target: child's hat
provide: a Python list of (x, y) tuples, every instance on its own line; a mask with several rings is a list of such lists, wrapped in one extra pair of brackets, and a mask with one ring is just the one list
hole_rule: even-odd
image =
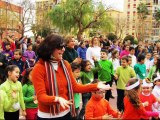
[(154, 80), (154, 82), (158, 80), (160, 80), (160, 76), (157, 76)]
[(153, 85), (153, 83), (149, 82), (147, 84), (146, 80), (143, 80), (142, 87), (152, 87)]

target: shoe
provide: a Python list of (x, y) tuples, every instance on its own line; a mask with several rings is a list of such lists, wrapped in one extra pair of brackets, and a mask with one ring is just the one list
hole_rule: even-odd
[(110, 98), (114, 99), (115, 97), (111, 95)]

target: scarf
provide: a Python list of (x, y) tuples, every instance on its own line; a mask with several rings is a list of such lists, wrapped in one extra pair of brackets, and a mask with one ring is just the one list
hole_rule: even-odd
[[(47, 77), (48, 83), (49, 81), (49, 95), (54, 96), (59, 96), (57, 82), (55, 70), (52, 64), (52, 63), (56, 63), (56, 61), (51, 61), (49, 62), (45, 62), (45, 66)], [(63, 60), (61, 60), (62, 67), (65, 74), (68, 86), (68, 90), (69, 100), (72, 100), (74, 102), (73, 92), (72, 86), (71, 84), (71, 80), (67, 69), (65, 65)], [(50, 113), (53, 113), (51, 114), (56, 115), (60, 113), (60, 104), (53, 104), (55, 105), (51, 105), (50, 108)], [(76, 114), (75, 111), (74, 103), (71, 105), (70, 106), (71, 114), (74, 118)]]

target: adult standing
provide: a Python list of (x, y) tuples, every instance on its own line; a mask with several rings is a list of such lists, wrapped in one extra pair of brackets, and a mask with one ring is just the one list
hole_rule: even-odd
[(74, 49), (75, 45), (75, 41), (74, 36), (68, 35), (70, 36), (66, 36), (65, 40), (66, 44), (66, 47), (63, 55), (63, 59), (68, 61), (70, 63), (75, 62), (80, 63), (81, 62), (81, 58), (78, 57), (78, 54), (76, 50)]
[(100, 60), (100, 53), (101, 49), (98, 37), (93, 37), (91, 41), (91, 47), (88, 48), (86, 54), (86, 59), (90, 61), (92, 65), (93, 66), (94, 66), (94, 62), (92, 58), (94, 57), (98, 60)]
[(73, 76), (71, 68), (69, 63), (61, 58), (65, 50), (63, 42), (63, 38), (57, 35), (52, 34), (46, 37), (46, 38), (40, 45), (37, 52), (39, 57), (39, 60), (34, 67), (32, 73), (32, 77), (33, 83), (37, 97), (38, 103), (38, 120), (52, 119), (61, 120), (65, 120), (63, 119), (69, 120), (71, 119), (71, 115), (74, 116), (75, 112), (74, 103), (71, 102), (72, 101), (74, 102), (73, 97), (73, 93), (76, 92), (82, 92), (82, 93), (86, 92), (90, 92), (99, 89), (107, 89), (111, 88), (101, 83), (95, 84), (82, 85), (77, 83)]

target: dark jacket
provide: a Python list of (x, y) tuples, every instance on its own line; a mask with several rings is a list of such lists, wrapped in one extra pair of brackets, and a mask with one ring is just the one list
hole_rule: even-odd
[(67, 47), (66, 46), (65, 51), (63, 54), (63, 59), (69, 61), (67, 62), (72, 63), (78, 56), (78, 54), (76, 50), (74, 49), (72, 49)]

